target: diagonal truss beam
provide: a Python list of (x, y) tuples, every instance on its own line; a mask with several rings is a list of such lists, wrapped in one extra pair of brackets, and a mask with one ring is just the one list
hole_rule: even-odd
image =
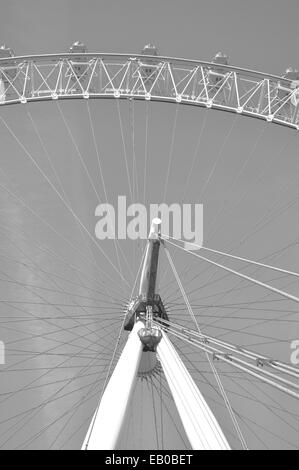
[(183, 59), (122, 54), (95, 54), (81, 54), (74, 60), (72, 54), (47, 55), (5, 58), (0, 60), (0, 83), (1, 95), (0, 106), (42, 100), (76, 98), (130, 98), (169, 102), (177, 102), (187, 105), (200, 106), (238, 113), (272, 122), (299, 130), (299, 83), (280, 77), (230, 66), (223, 65), (221, 75), (215, 68), (215, 64), (201, 61), (192, 61)]

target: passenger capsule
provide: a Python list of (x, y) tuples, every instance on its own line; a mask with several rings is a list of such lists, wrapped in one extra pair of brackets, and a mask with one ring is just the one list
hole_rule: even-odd
[(292, 67), (288, 67), (283, 76), (283, 78), (285, 78), (289, 80), (299, 80), (299, 71), (297, 70)]
[(149, 45), (144, 46), (143, 51), (142, 49), (141, 54), (146, 55), (154, 56), (158, 56), (158, 51), (156, 47), (152, 44), (147, 44)]
[[(143, 59), (140, 64), (142, 67), (145, 76), (148, 77), (153, 74), (156, 70), (156, 66), (158, 65), (158, 61), (151, 59)], [(142, 55), (147, 56), (158, 56), (158, 52), (156, 47), (151, 44), (149, 44), (145, 46), (141, 52)]]
[(82, 55), (88, 52), (86, 45), (79, 41), (75, 41), (69, 49), (69, 52), (75, 56), (72, 59), (72, 65), (75, 75), (69, 71), (67, 75), (71, 76), (72, 82), (75, 82), (73, 87), (74, 91), (80, 91), (80, 87), (78, 88), (77, 80), (82, 81), (85, 77), (88, 69), (88, 65), (86, 57), (82, 57)]
[(218, 65), (228, 65), (228, 56), (221, 52), (219, 52), (213, 57), (212, 62), (213, 64), (217, 65), (217, 67), (216, 66), (209, 69), (208, 78), (209, 76), (209, 85), (212, 87), (216, 87), (218, 84), (219, 86), (226, 75), (227, 71), (227, 70), (220, 67), (218, 67)]
[[(277, 87), (277, 91), (276, 98), (278, 101), (278, 106), (280, 106), (281, 102), (287, 99), (296, 87), (297, 89), (299, 85), (299, 71), (292, 67), (288, 67), (282, 77), (282, 80), (278, 82)], [(297, 97), (294, 96), (292, 100), (286, 103), (282, 108), (288, 107), (292, 104), (296, 106), (297, 104)], [(283, 79), (291, 80), (291, 83), (284, 81)], [(284, 111), (284, 109), (281, 110)]]
[(218, 64), (224, 65), (228, 65), (228, 56), (225, 54), (221, 52), (218, 52), (214, 57), (212, 60), (213, 63)]
[(77, 41), (73, 43), (69, 50), (70, 53), (74, 53), (79, 54), (87, 53), (88, 52), (87, 48), (85, 44), (79, 41)]
[(14, 56), (14, 52), (10, 47), (9, 49), (6, 45), (2, 45), (1, 47), (0, 45), (0, 59), (7, 58), (15, 57)]

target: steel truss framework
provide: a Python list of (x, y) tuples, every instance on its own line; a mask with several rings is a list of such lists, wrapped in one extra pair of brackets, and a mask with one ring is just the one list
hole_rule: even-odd
[(80, 55), (68, 54), (13, 57), (0, 60), (0, 105), (55, 99), (84, 98), (129, 98), (181, 103), (228, 111), (262, 119), (299, 130), (299, 81), (292, 81), (284, 78), (235, 67), (191, 60), (143, 55), (86, 53)]

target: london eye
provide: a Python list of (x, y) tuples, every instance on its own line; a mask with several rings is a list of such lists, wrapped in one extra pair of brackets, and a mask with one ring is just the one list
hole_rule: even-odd
[[(0, 308), (1, 338), (5, 346), (5, 364), (1, 365), (0, 408), (0, 448), (99, 449), (245, 449), (298, 448), (299, 420), (299, 372), (294, 359), (299, 347), (295, 340), (298, 311), (298, 169), (297, 144), (299, 125), (299, 72), (292, 66), (278, 76), (232, 66), (226, 53), (217, 52), (210, 62), (163, 56), (150, 43), (138, 54), (92, 53), (78, 40), (65, 53), (18, 56), (7, 46), (0, 47), (0, 120), (2, 148), (9, 148), (11, 152), (2, 152), (0, 166), (0, 233), (1, 241)], [(100, 239), (95, 230), (100, 203), (115, 207), (113, 234), (129, 221), (120, 217), (120, 196), (124, 197), (132, 215), (139, 206), (164, 205), (146, 227), (146, 237), (130, 239), (124, 234)], [(176, 208), (195, 201), (203, 204), (204, 242), (186, 241), (184, 234), (164, 232), (166, 204), (173, 218)]]

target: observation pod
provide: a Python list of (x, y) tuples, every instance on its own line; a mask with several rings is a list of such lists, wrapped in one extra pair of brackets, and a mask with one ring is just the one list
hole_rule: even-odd
[(79, 54), (86, 53), (88, 52), (87, 47), (85, 44), (79, 41), (77, 41), (73, 43), (69, 50), (70, 53), (75, 53)]
[(292, 80), (298, 81), (299, 79), (299, 72), (298, 70), (293, 68), (294, 67), (290, 67), (285, 71), (285, 75), (284, 73), (283, 78), (290, 80), (294, 81)]
[[(282, 80), (278, 82), (277, 87), (276, 99), (274, 105), (274, 110), (278, 110), (277, 112), (278, 116), (282, 118), (287, 119), (289, 115), (293, 112), (299, 103), (299, 71), (292, 67), (288, 67), (283, 75)], [(298, 93), (294, 90), (298, 89)], [(286, 79), (285, 82), (283, 79)]]
[[(139, 62), (139, 66), (141, 71), (142, 77), (144, 80), (147, 91), (151, 91), (150, 90), (157, 76), (159, 64), (159, 61), (152, 59), (143, 59)], [(145, 46), (141, 52), (142, 55), (147, 56), (158, 56), (158, 50), (153, 44), (149, 44)]]
[[(14, 93), (13, 83), (16, 77), (17, 73), (17, 67), (15, 62), (7, 61), (3, 60), (3, 63), (1, 60), (1, 67), (5, 67), (5, 72), (3, 71), (0, 72), (0, 102), (4, 102), (7, 96), (11, 97), (16, 94)], [(0, 59), (11, 58), (15, 55), (13, 50), (5, 45), (0, 46)]]
[[(78, 86), (80, 81), (84, 79), (87, 73), (88, 67), (88, 61), (81, 55), (88, 52), (87, 46), (83, 43), (79, 41), (75, 41), (69, 49), (69, 52), (74, 55), (72, 62), (72, 70), (67, 71), (67, 76), (69, 76), (73, 82), (75, 82)], [(80, 86), (79, 87), (75, 85), (74, 90), (79, 90)]]
[[(5, 44), (1, 46), (0, 47), (0, 59), (7, 58), (15, 57), (14, 56), (14, 51), (10, 48), (8, 48)], [(5, 65), (5, 61), (4, 64), (2, 65)]]
[[(215, 86), (219, 84), (223, 79), (226, 76), (227, 70), (220, 67), (210, 68), (208, 75), (209, 85)], [(214, 57), (212, 60), (212, 63), (218, 65), (228, 65), (228, 56), (222, 52), (218, 52)]]

